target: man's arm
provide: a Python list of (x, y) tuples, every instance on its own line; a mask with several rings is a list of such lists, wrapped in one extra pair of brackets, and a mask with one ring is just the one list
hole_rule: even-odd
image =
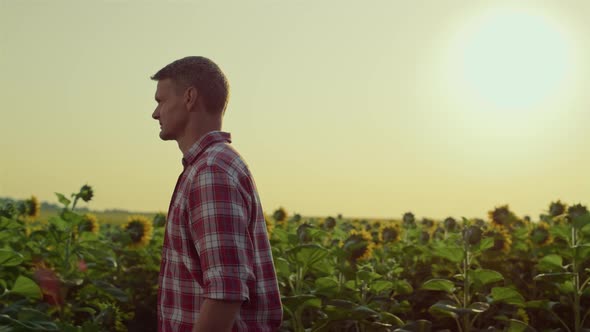
[(199, 172), (193, 182), (189, 196), (189, 217), (191, 221), (189, 230), (197, 252), (202, 273), (202, 284), (203, 292), (199, 295), (204, 299), (193, 332), (219, 332), (231, 331), (243, 302), (250, 300), (250, 290), (255, 287), (253, 248), (249, 233), (248, 203), (244, 199), (237, 182), (223, 168), (213, 165), (204, 168)]
[(193, 328), (193, 332), (231, 332), (235, 319), (240, 309), (242, 302), (218, 300), (206, 298), (202, 304), (199, 316)]

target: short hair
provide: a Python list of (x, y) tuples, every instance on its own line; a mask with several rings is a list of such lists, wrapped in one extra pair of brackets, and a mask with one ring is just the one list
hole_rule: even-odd
[(152, 80), (161, 81), (159, 80), (170, 79), (181, 89), (185, 89), (192, 86), (195, 87), (203, 98), (203, 102), (208, 111), (224, 114), (229, 98), (229, 84), (225, 75), (221, 70), (218, 65), (208, 58), (200, 56), (189, 56), (173, 62), (161, 69), (151, 77)]

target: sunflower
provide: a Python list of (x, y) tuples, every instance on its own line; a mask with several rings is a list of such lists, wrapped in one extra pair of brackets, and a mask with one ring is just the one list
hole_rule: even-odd
[(538, 222), (529, 233), (531, 242), (535, 244), (540, 246), (547, 245), (553, 242), (553, 239), (549, 231), (549, 225), (544, 222)]
[(371, 223), (371, 227), (374, 229), (380, 229), (384, 223), (384, 221), (380, 220), (373, 220)]
[(514, 219), (513, 224), (514, 228), (529, 228), (530, 224), (530, 217), (528, 216), (526, 216), (522, 219), (518, 218)]
[(494, 246), (490, 250), (496, 251), (500, 251), (506, 254), (510, 252), (512, 241), (510, 234), (505, 228), (501, 227), (495, 227), (494, 229), (486, 231), (483, 236), (490, 237), (494, 237)]
[(471, 225), (469, 226), (463, 230), (463, 240), (469, 245), (475, 245), (479, 244), (482, 238), (482, 231), (480, 227), (476, 225)]
[(529, 323), (529, 317), (526, 311), (522, 308), (518, 308), (515, 314), (516, 318), (516, 319), (520, 320), (528, 325)]
[(371, 257), (374, 245), (371, 234), (364, 230), (358, 231), (353, 229), (349, 233), (348, 237), (343, 244), (343, 248), (349, 253), (349, 257), (351, 261), (355, 262), (358, 260), (365, 260)]
[(114, 331), (118, 332), (127, 331), (127, 329), (124, 322), (133, 318), (135, 313), (128, 313), (120, 309), (116, 303), (108, 301), (109, 302), (101, 302), (96, 305), (100, 311), (97, 319), (100, 324), (105, 327), (110, 331)]
[(286, 211), (283, 207), (279, 207), (279, 209), (275, 210), (273, 214), (273, 218), (275, 221), (282, 222), (287, 220), (288, 215)]
[(76, 197), (80, 198), (85, 202), (86, 202), (90, 201), (93, 197), (94, 193), (92, 187), (88, 185), (83, 185), (85, 186), (82, 186), (78, 194), (76, 194)]
[(435, 221), (431, 219), (427, 218), (423, 218), (420, 223), (422, 230), (428, 233), (428, 234), (432, 234), (436, 227), (437, 226)]
[(165, 226), (167, 220), (166, 215), (164, 212), (158, 212), (155, 216), (154, 214), (153, 220), (152, 222), (154, 227), (161, 227)]
[(332, 230), (335, 228), (336, 224), (336, 219), (330, 216), (326, 218), (321, 220), (319, 224), (321, 228), (325, 229), (326, 230)]
[(290, 220), (294, 222), (300, 222), (302, 218), (300, 214), (299, 213), (295, 213), (291, 218)]
[(497, 207), (493, 210), (488, 212), (489, 219), (493, 226), (498, 227), (504, 227), (509, 229), (513, 229), (512, 228), (517, 219), (515, 215), (511, 212), (508, 205), (502, 205), (504, 206)]
[(310, 228), (314, 228), (314, 227), (307, 223), (306, 223), (299, 225), (296, 231), (297, 235), (299, 239), (300, 243), (308, 243), (312, 241), (312, 238), (311, 233), (309, 230)]
[(99, 226), (97, 217), (93, 214), (87, 213), (82, 216), (82, 220), (78, 226), (78, 230), (80, 233), (85, 232), (89, 232), (94, 234), (98, 234), (99, 230)]
[(447, 217), (444, 221), (443, 223), (446, 230), (452, 232), (457, 230), (458, 229), (458, 225), (455, 219), (451, 217)]
[(141, 247), (146, 245), (150, 242), (152, 235), (153, 231), (153, 227), (151, 222), (145, 217), (141, 216), (130, 216), (127, 223), (123, 227), (124, 231), (130, 236), (131, 240), (131, 247)]
[(430, 233), (426, 231), (421, 231), (418, 237), (419, 242), (423, 244), (425, 244), (429, 242), (431, 237)]
[(443, 228), (439, 226), (433, 231), (432, 236), (433, 239), (442, 240), (445, 238), (446, 230)]
[(401, 230), (400, 226), (397, 224), (393, 224), (391, 225), (385, 226), (380, 229), (379, 236), (379, 242), (384, 243), (392, 243), (396, 242), (400, 240)]
[(551, 202), (549, 208), (549, 215), (552, 217), (556, 217), (565, 213), (567, 208), (566, 205), (559, 200), (555, 201), (557, 202)]
[(32, 195), (30, 199), (25, 200), (26, 214), (28, 216), (32, 218), (37, 218), (40, 214), (40, 203), (37, 198), (36, 196)]
[(266, 226), (266, 228), (268, 235), (269, 239), (271, 237), (275, 226), (273, 222), (268, 216), (264, 215), (265, 222)]
[(405, 212), (402, 219), (403, 221), (403, 227), (406, 228), (415, 228), (416, 226), (415, 218), (414, 214), (410, 212)]
[(475, 219), (469, 221), (469, 224), (472, 225), (477, 226), (483, 229), (487, 227), (487, 223), (483, 219), (479, 218), (475, 218)]
[(572, 206), (567, 209), (567, 213), (571, 221), (572, 220), (573, 220), (588, 213), (587, 207), (581, 204), (577, 204)]

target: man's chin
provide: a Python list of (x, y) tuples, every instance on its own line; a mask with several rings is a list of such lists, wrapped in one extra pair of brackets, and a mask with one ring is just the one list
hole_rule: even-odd
[(169, 136), (162, 132), (160, 132), (159, 136), (161, 140), (165, 141), (172, 140), (173, 140), (173, 138)]

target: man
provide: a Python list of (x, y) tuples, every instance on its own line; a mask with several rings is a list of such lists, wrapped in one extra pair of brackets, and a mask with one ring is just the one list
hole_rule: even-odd
[(158, 310), (159, 330), (163, 332), (174, 331), (214, 332), (233, 331), (277, 331), (282, 319), (282, 309), (276, 276), (262, 208), (252, 175), (242, 158), (232, 146), (230, 134), (221, 130), (223, 117), (227, 105), (229, 90), (227, 79), (218, 66), (207, 58), (191, 56), (173, 62), (156, 73), (151, 79), (158, 81), (155, 97), (158, 104), (151, 117), (160, 122), (162, 140), (176, 140), (183, 155), (182, 162), (184, 169), (177, 182), (171, 201), (167, 219), (159, 281)]

